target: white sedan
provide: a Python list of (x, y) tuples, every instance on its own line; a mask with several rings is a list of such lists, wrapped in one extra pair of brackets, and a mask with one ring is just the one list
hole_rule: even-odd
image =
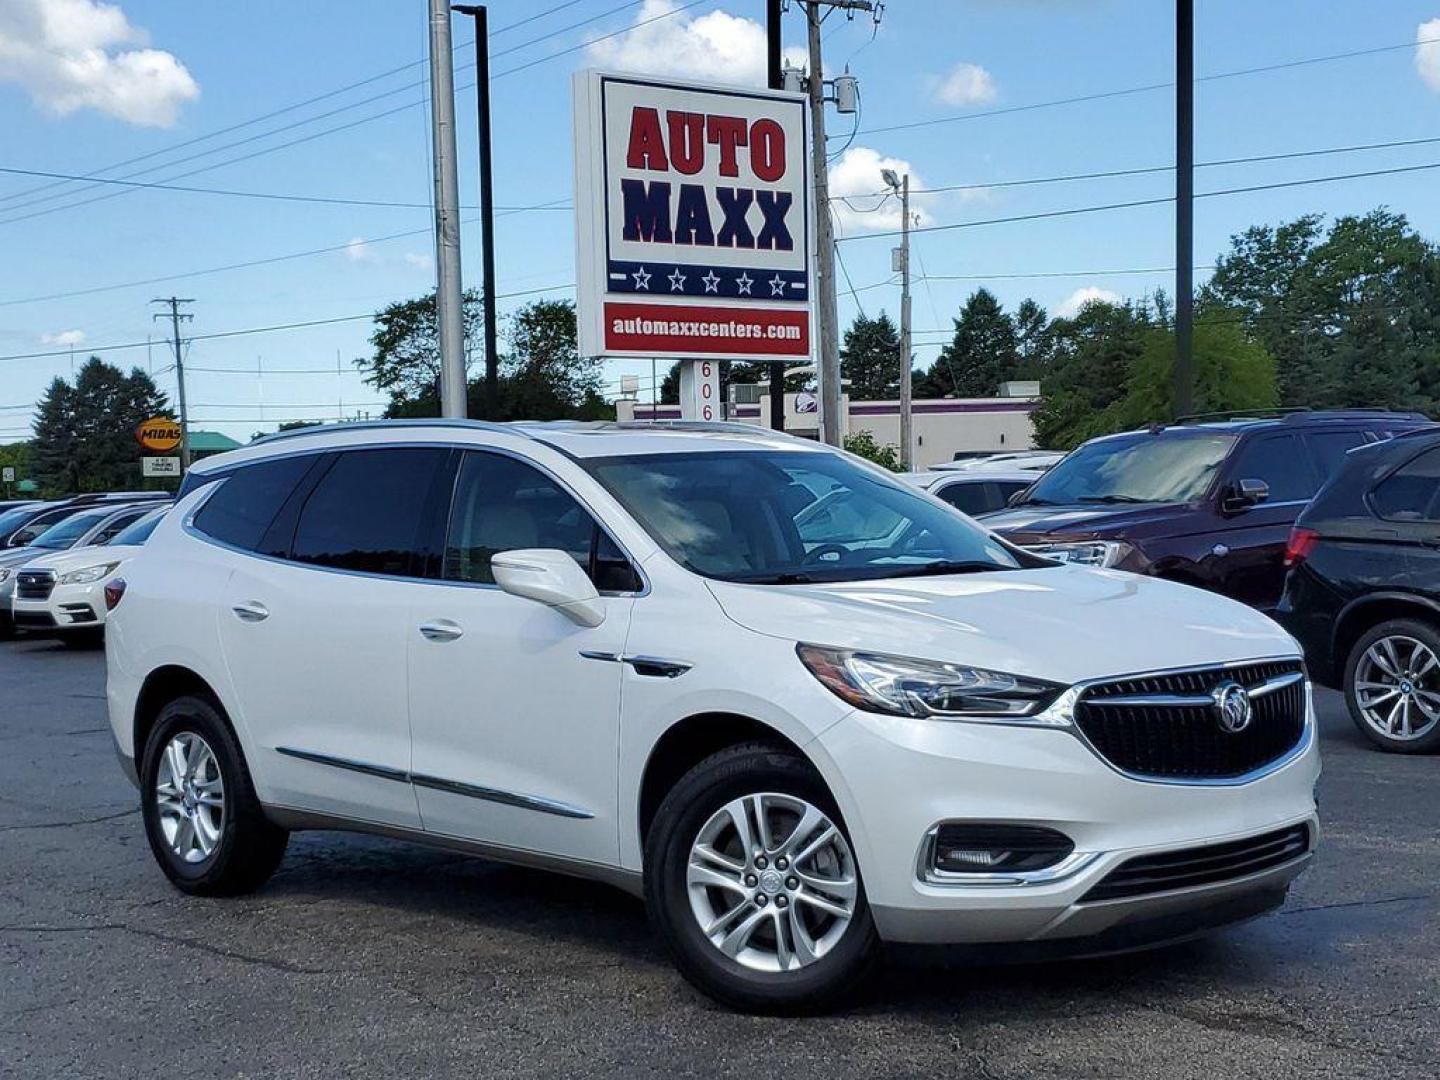
[(94, 544), (41, 556), (25, 564), (17, 571), (12, 611), (17, 629), (62, 634), (95, 634), (103, 629), (106, 617), (105, 586), (123, 565), (135, 556), (167, 510), (168, 506), (154, 510), (135, 521), (104, 544)]

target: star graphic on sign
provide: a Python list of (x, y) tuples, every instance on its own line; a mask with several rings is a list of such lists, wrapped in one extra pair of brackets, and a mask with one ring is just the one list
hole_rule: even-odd
[(667, 277), (671, 285), (672, 292), (682, 291), (686, 277), (678, 267)]
[(738, 291), (740, 295), (750, 295), (753, 281), (746, 273), (742, 273), (736, 280)]
[(778, 274), (768, 282), (771, 288), (771, 296), (782, 296), (785, 291), (786, 283)]
[(701, 279), (704, 283), (706, 293), (718, 293), (719, 278), (712, 269)]
[(632, 276), (635, 280), (636, 289), (644, 289), (648, 291), (651, 276), (642, 265)]

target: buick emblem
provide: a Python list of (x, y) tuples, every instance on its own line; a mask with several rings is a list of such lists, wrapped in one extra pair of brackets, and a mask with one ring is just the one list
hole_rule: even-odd
[(1225, 732), (1233, 734), (1240, 733), (1248, 727), (1252, 718), (1252, 707), (1249, 695), (1244, 687), (1233, 681), (1228, 681), (1217, 686), (1212, 692), (1219, 725)]

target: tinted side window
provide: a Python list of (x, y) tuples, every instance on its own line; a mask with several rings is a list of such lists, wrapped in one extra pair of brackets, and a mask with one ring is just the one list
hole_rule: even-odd
[(1240, 451), (1230, 476), (1232, 482), (1248, 479), (1260, 479), (1270, 487), (1268, 501), (1272, 503), (1310, 499), (1318, 487), (1318, 480), (1307, 456), (1294, 435), (1257, 437), (1244, 445)]
[(633, 570), (619, 548), (571, 495), (542, 472), (518, 460), (499, 454), (467, 451), (460, 466), (447, 534), (443, 571), (445, 579), (484, 584), (494, 583), (490, 560), (498, 552), (529, 547), (565, 550), (591, 576), (598, 590), (631, 591), (640, 587)]
[(439, 448), (392, 448), (342, 452), (315, 485), (299, 515), (290, 556), (297, 561), (339, 569), (402, 576), (421, 574), (417, 544), (430, 487), (449, 452)]
[(205, 534), (225, 543), (247, 550), (256, 550), (272, 520), (315, 460), (312, 455), (276, 459), (242, 467), (221, 482), (221, 486), (203, 505), (193, 520), (195, 527)]
[(979, 482), (956, 482), (948, 485), (938, 492), (938, 497), (962, 512), (973, 516), (996, 508), (996, 499), (990, 489), (992, 485)]
[(1388, 519), (1412, 521), (1437, 520), (1437, 496), (1440, 492), (1440, 446), (1422, 454), (1399, 469), (1375, 488), (1371, 496), (1371, 504), (1378, 515)]
[(1364, 431), (1325, 432), (1309, 433), (1304, 437), (1310, 448), (1322, 480), (1327, 480), (1339, 470), (1348, 451), (1367, 442)]
[(117, 517), (91, 539), (91, 544), (102, 545), (109, 543), (115, 536), (148, 512), (148, 509), (142, 509)]

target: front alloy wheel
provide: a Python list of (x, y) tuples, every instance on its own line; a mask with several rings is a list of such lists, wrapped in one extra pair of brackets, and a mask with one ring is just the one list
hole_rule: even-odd
[(881, 952), (856, 858), (834, 799), (810, 763), (793, 751), (762, 743), (747, 743), (723, 749), (696, 765), (665, 795), (648, 829), (645, 850), (646, 903), (681, 972), (702, 991), (730, 1006), (748, 1011), (793, 1014), (826, 1010), (867, 991)]
[(753, 971), (789, 972), (816, 962), (828, 953), (847, 931), (854, 913), (858, 884), (849, 843), (826, 814), (800, 797), (770, 792), (734, 799), (713, 814), (700, 831), (691, 848), (687, 877), (691, 910), (702, 932), (720, 952)]

